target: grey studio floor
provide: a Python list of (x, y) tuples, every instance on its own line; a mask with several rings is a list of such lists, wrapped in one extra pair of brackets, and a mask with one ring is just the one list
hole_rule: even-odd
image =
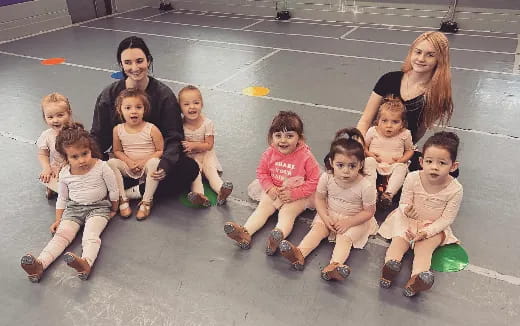
[[(294, 272), (282, 256), (266, 257), (263, 246), (268, 232), (274, 225), (274, 218), (255, 236), (251, 250), (242, 251), (224, 236), (223, 223), (231, 219), (242, 223), (252, 211), (253, 203), (247, 200), (247, 184), (254, 178), (257, 162), (266, 145), (266, 134), (273, 115), (284, 108), (296, 111), (304, 120), (306, 137), (316, 157), (321, 161), (337, 128), (355, 125), (377, 78), (385, 72), (399, 69), (410, 42), (424, 29), (398, 30), (375, 29), (375, 25), (312, 23), (306, 21), (278, 22), (259, 17), (177, 11), (159, 15), (156, 8), (145, 8), (0, 45), (1, 112), (0, 127), (2, 206), (0, 217), (0, 325), (470, 325), (520, 325), (519, 193), (520, 76), (512, 74), (518, 35), (470, 31), (450, 36), (455, 110), (449, 129), (461, 136), (461, 182), (464, 187), (464, 201), (453, 228), (470, 257), (470, 267), (457, 273), (437, 273), (433, 290), (411, 299), (400, 295), (410, 270), (410, 256), (395, 286), (388, 290), (379, 289), (378, 279), (387, 243), (378, 238), (371, 239), (364, 250), (353, 250), (348, 262), (353, 272), (344, 283), (329, 283), (320, 279), (320, 268), (328, 264), (332, 246), (324, 242), (309, 258), (304, 272)], [(79, 280), (60, 258), (50, 267), (39, 284), (30, 284), (18, 263), (25, 252), (38, 253), (50, 238), (48, 228), (54, 217), (54, 202), (43, 199), (43, 187), (36, 181), (40, 170), (36, 157), (35, 141), (44, 128), (39, 101), (46, 94), (56, 90), (70, 97), (75, 118), (90, 128), (95, 99), (102, 89), (114, 80), (109, 75), (118, 69), (114, 59), (118, 42), (131, 34), (145, 38), (154, 56), (154, 75), (176, 91), (188, 83), (200, 86), (204, 97), (204, 112), (216, 123), (216, 149), (224, 170), (224, 178), (233, 181), (235, 189), (227, 205), (208, 209), (188, 209), (176, 199), (157, 202), (147, 221), (113, 219), (102, 236), (102, 249), (88, 282)], [(312, 211), (299, 218), (289, 239), (297, 243), (308, 229)], [(243, 88), (263, 85), (271, 90), (266, 97), (243, 96)], [(66, 57), (66, 64), (44, 67), (39, 60), (52, 57)], [(80, 237), (71, 244), (70, 250), (81, 252)], [(346, 39), (339, 38), (357, 25)]]

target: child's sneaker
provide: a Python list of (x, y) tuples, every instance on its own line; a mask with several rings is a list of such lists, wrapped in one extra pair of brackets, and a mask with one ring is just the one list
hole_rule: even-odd
[(129, 204), (129, 200), (127, 199), (120, 198), (119, 201), (119, 215), (123, 218), (125, 219), (130, 217), (132, 213), (132, 211)]
[(189, 192), (187, 196), (188, 200), (194, 205), (201, 206), (206, 208), (211, 206), (211, 204), (208, 198), (205, 196), (199, 193), (193, 192)]
[(396, 260), (388, 260), (383, 267), (382, 271), (382, 275), (379, 282), (381, 288), (390, 288), (392, 284), (392, 283), (400, 271), (401, 269), (401, 262), (400, 262)]
[(28, 275), (28, 279), (32, 282), (37, 284), (40, 280), (43, 273), (43, 266), (41, 262), (33, 256), (30, 254), (25, 254), (21, 259), (21, 266)]
[(244, 227), (237, 224), (233, 222), (227, 222), (224, 226), (224, 230), (227, 236), (232, 239), (235, 240), (242, 249), (250, 249), (251, 237), (248, 232)]
[(346, 265), (340, 264), (336, 262), (334, 262), (329, 264), (329, 265), (322, 269), (321, 274), (322, 279), (327, 280), (325, 281), (333, 280), (342, 281), (346, 279), (350, 274), (351, 268)]
[(233, 189), (233, 185), (231, 182), (227, 181), (225, 182), (224, 182), (220, 189), (217, 199), (217, 205), (221, 206), (222, 205), (224, 204), (231, 193)]
[(407, 283), (403, 291), (403, 296), (411, 297), (415, 295), (419, 292), (427, 290), (431, 288), (434, 282), (434, 274), (430, 271), (426, 271), (415, 275), (411, 277), (411, 278)]
[(302, 271), (304, 268), (304, 258), (299, 248), (295, 247), (292, 243), (286, 240), (282, 240), (279, 245), (280, 251), (282, 256), (289, 260), (292, 266), (295, 270)]
[(91, 270), (91, 268), (87, 261), (83, 258), (78, 257), (78, 256), (71, 252), (68, 252), (64, 254), (64, 259), (68, 266), (72, 267), (73, 268), (77, 271), (77, 275), (80, 279), (85, 280), (87, 280)]
[(150, 214), (152, 203), (152, 202), (145, 201), (141, 201), (138, 205), (138, 211), (136, 215), (136, 219), (139, 221), (145, 220)]
[(283, 233), (280, 229), (276, 228), (270, 232), (270, 233), (266, 243), (266, 247), (265, 251), (266, 255), (271, 256), (275, 254), (281, 241), (284, 239)]

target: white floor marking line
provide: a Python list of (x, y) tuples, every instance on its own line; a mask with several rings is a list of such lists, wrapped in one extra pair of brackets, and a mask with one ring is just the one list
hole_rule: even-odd
[[(238, 28), (226, 27), (222, 27), (203, 25), (184, 23), (170, 22), (135, 18), (125, 17), (115, 17), (119, 19), (142, 21), (156, 23), (170, 24), (197, 27), (218, 29), (239, 31), (260, 33), (280, 35), (308, 37), (326, 39), (337, 39), (339, 37), (327, 36), (323, 36), (310, 34), (288, 33), (277, 32), (256, 30), (252, 30), (246, 29), (248, 27)], [(405, 47), (409, 47), (409, 43), (401, 43), (381, 41), (359, 39), (353, 38), (345, 38), (349, 34), (349, 31), (340, 37), (342, 40), (358, 42), (401, 46)], [(511, 52), (499, 51), (487, 50), (471, 49), (451, 47), (450, 50), (463, 51), (486, 53), (499, 54), (514, 55), (515, 53)], [(255, 23), (251, 25), (255, 25), (260, 22)]]
[(223, 84), (232, 79), (238, 75), (254, 67), (265, 60), (281, 51), (282, 50), (275, 50), (264, 56), (252, 63), (240, 69), (226, 78), (221, 81), (213, 86), (212, 88), (216, 88)]
[[(300, 18), (296, 17), (291, 19), (292, 22), (299, 22), (303, 23), (307, 22), (326, 23), (356, 24), (369, 26), (367, 28), (371, 26), (391, 26), (407, 28), (417, 28), (427, 30), (431, 30), (436, 29), (436, 27), (426, 26), (397, 25), (396, 24), (388, 25), (390, 24), (374, 23), (359, 22), (347, 21), (325, 20), (310, 19), (308, 18)], [(461, 35), (460, 32), (480, 32), (494, 34), (504, 34), (515, 35), (518, 33), (510, 32), (505, 32), (485, 30), (461, 29), (457, 35)], [(234, 13), (224, 12), (210, 11), (212, 12), (205, 12), (209, 15), (212, 13), (224, 14), (229, 15), (236, 15), (248, 17), (272, 18), (272, 16), (267, 16), (247, 14)], [(186, 14), (192, 10), (186, 9), (182, 9)], [(394, 30), (399, 30), (398, 28)]]
[[(293, 104), (296, 105), (305, 106), (329, 110), (345, 112), (356, 114), (362, 114), (362, 111), (351, 109), (320, 104), (306, 102), (269, 96), (263, 96), (262, 99)], [(449, 126), (448, 126), (445, 128), (466, 132), (514, 140), (519, 140), (520, 137), (478, 130)], [(243, 94), (241, 91), (227, 90), (214, 86), (210, 87), (202, 85), (195, 85), (200, 88), (239, 96), (249, 96)], [(109, 69), (95, 67), (65, 62), (61, 64), (64, 65), (86, 69), (112, 73), (117, 71)], [(18, 57), (41, 61), (43, 58), (1, 51), (0, 49), (0, 54), (3, 54)], [(155, 78), (158, 80), (169, 83), (175, 83), (181, 85), (188, 85), (193, 83), (157, 77)], [(282, 50), (283, 49), (274, 49), (276, 50), (263, 57), (263, 60)], [(219, 85), (228, 80), (229, 77), (217, 84)], [(232, 76), (238, 75), (238, 71), (237, 73)], [(245, 71), (250, 67), (246, 67)], [(440, 126), (436, 125), (434, 126), (438, 127)]]
[(0, 42), (0, 45), (32, 37), (37, 36), (48, 33), (65, 29), (76, 26), (80, 26), (82, 24), (113, 17), (126, 13), (146, 8), (149, 6), (144, 6), (142, 7), (136, 8), (125, 11), (119, 13), (115, 13), (107, 16), (99, 17), (89, 20), (78, 23), (72, 24), (65, 26), (52, 29), (43, 31), (36, 33), (31, 34), (3, 41)]
[[(87, 26), (79, 26), (79, 27), (91, 29), (120, 32), (143, 35), (154, 36), (177, 39), (212, 43), (233, 45), (237, 45), (247, 47), (251, 47), (269, 49), (277, 50), (278, 49), (289, 52), (304, 53), (322, 55), (338, 57), (362, 59), (377, 61), (399, 63), (403, 62), (400, 60), (383, 59), (370, 57), (339, 54), (319, 52), (317, 51), (297, 50), (288, 48), (280, 48), (274, 47), (240, 43), (220, 41), (199, 39), (184, 37), (174, 36), (152, 33), (134, 31), (115, 29), (111, 29), (99, 27)], [(491, 73), (506, 75), (513, 75), (513, 72), (505, 72), (468, 68), (456, 67), (452, 66), (451, 68), (455, 70), (460, 70)]]
[(34, 140), (30, 140), (20, 136), (14, 135), (13, 133), (4, 131), (0, 131), (0, 136), (12, 139), (13, 140), (20, 142), (34, 145), (37, 142)]
[(517, 46), (516, 51), (514, 64), (513, 69), (513, 74), (518, 75), (520, 74), (520, 34), (518, 34), (517, 37)]
[[(365, 29), (386, 30), (402, 32), (404, 32), (423, 33), (425, 30), (400, 29), (395, 29), (392, 27), (396, 25), (388, 25), (390, 26), (383, 27), (363, 26), (359, 26), (360, 29)], [(485, 35), (471, 34), (466, 34), (457, 32), (457, 36), (479, 37), (486, 38), (507, 39), (516, 40), (517, 38), (516, 37), (502, 36)]]
[[(515, 276), (507, 275), (488, 269), (470, 264), (463, 270), (470, 272), (486, 277), (498, 280), (514, 285), (520, 286), (520, 278)], [(228, 197), (228, 201), (235, 203), (239, 205), (253, 209), (256, 209), (257, 205), (256, 203), (250, 201), (237, 198), (233, 196)], [(381, 238), (377, 237), (373, 238), (372, 237), (367, 241), (372, 244), (387, 248), (389, 247), (389, 243)], [(301, 217), (296, 220), (302, 222), (310, 226), (313, 220), (306, 218)]]
[(260, 23), (264, 22), (264, 20), (262, 19), (260, 20), (259, 20), (256, 22), (248, 25), (241, 28), (239, 29), (241, 30), (245, 30)]
[(360, 27), (358, 26), (356, 26), (352, 28), (348, 31), (342, 35), (341, 34), (340, 39), (344, 39), (345, 37), (349, 35), (355, 31)]

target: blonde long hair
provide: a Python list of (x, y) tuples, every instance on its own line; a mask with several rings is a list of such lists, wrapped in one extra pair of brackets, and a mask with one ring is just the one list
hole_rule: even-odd
[(449, 45), (448, 40), (443, 33), (435, 31), (422, 33), (411, 45), (407, 56), (402, 67), (402, 71), (406, 73), (412, 70), (411, 59), (412, 54), (415, 47), (419, 42), (426, 40), (435, 48), (437, 61), (435, 69), (429, 85), (425, 93), (425, 106), (422, 113), (421, 123), (429, 129), (438, 119), (442, 125), (446, 125), (451, 119), (453, 111), (453, 106), (451, 84), (450, 57), (449, 56)]

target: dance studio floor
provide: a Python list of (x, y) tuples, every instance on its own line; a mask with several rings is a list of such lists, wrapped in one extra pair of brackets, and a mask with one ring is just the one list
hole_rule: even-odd
[[(261, 17), (188, 11), (176, 11), (160, 14), (156, 8), (144, 8), (0, 45), (1, 107), (0, 132), (2, 196), (0, 250), (0, 325), (423, 325), (518, 325), (520, 310), (520, 256), (518, 252), (520, 180), (518, 169), (520, 161), (520, 76), (512, 73), (518, 41), (517, 34), (465, 31), (450, 36), (455, 112), (449, 128), (461, 137), (461, 182), (464, 187), (464, 201), (453, 228), (469, 255), (470, 264), (463, 272), (437, 273), (433, 289), (412, 299), (400, 295), (410, 269), (409, 257), (395, 286), (388, 290), (379, 289), (378, 279), (387, 243), (379, 238), (371, 239), (364, 250), (353, 250), (348, 262), (353, 271), (344, 283), (329, 283), (320, 279), (320, 268), (328, 264), (332, 247), (325, 242), (310, 256), (304, 272), (294, 272), (282, 256), (266, 257), (263, 244), (275, 221), (271, 221), (254, 237), (251, 251), (242, 251), (224, 236), (223, 223), (231, 219), (243, 223), (254, 207), (247, 199), (247, 184), (254, 178), (259, 156), (266, 147), (266, 135), (271, 119), (278, 110), (291, 109), (304, 119), (306, 138), (316, 157), (321, 161), (337, 128), (356, 125), (376, 79), (387, 71), (398, 70), (411, 41), (427, 29), (310, 21), (295, 19), (288, 23)], [(37, 178), (40, 171), (34, 142), (45, 127), (39, 105), (41, 97), (55, 90), (70, 97), (75, 118), (90, 128), (95, 101), (102, 89), (113, 81), (111, 74), (118, 70), (115, 57), (117, 44), (130, 34), (145, 38), (154, 56), (154, 75), (176, 91), (188, 83), (200, 86), (205, 102), (204, 112), (216, 123), (216, 150), (224, 169), (224, 178), (232, 181), (236, 187), (227, 206), (207, 209), (186, 208), (176, 199), (157, 202), (148, 221), (113, 219), (102, 236), (102, 247), (89, 281), (80, 281), (61, 259), (52, 264), (39, 284), (30, 284), (18, 263), (25, 252), (38, 253), (50, 238), (48, 227), (54, 219), (54, 201), (46, 201)], [(307, 211), (297, 222), (289, 239), (297, 243), (308, 229), (313, 214)], [(269, 95), (261, 97), (243, 95), (242, 90), (251, 86), (269, 87)], [(44, 66), (39, 61), (54, 57), (66, 58), (64, 65)], [(70, 250), (81, 252), (80, 239), (76, 239)]]

